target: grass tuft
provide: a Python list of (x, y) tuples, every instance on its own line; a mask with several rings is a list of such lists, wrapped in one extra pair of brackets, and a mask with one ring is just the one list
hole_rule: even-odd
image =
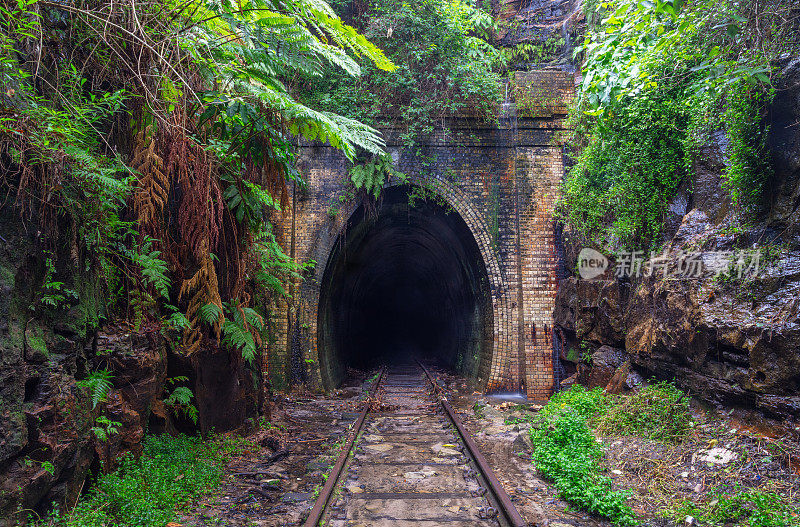
[(692, 427), (692, 417), (689, 397), (671, 383), (662, 382), (643, 387), (633, 394), (607, 397), (603, 415), (598, 415), (595, 421), (597, 431), (602, 434), (634, 436), (674, 443), (685, 439)]
[(698, 520), (701, 525), (715, 526), (732, 524), (753, 527), (793, 527), (800, 526), (800, 518), (779, 494), (755, 489), (746, 489), (736, 486), (731, 491), (718, 490), (711, 495), (706, 503), (696, 504), (686, 500), (677, 505), (674, 509), (668, 511), (668, 515), (678, 522), (683, 522), (687, 516), (691, 516)]

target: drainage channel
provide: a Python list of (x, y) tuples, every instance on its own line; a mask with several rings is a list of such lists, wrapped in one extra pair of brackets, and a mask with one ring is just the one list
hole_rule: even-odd
[(399, 527), (405, 525), (419, 527), (444, 525), (452, 527), (471, 526), (500, 526), (522, 527), (526, 525), (471, 438), (428, 370), (421, 363), (389, 367), (381, 371), (371, 387), (370, 395), (305, 523), (305, 527), (328, 526)]

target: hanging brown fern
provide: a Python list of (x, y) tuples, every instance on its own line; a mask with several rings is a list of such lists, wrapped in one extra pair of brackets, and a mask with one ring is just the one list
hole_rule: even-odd
[(166, 205), (170, 186), (170, 180), (164, 169), (163, 159), (155, 151), (156, 143), (153, 125), (149, 125), (141, 130), (136, 136), (134, 144), (134, 153), (131, 165), (139, 174), (138, 183), (133, 203), (141, 229), (146, 230), (155, 235), (160, 226), (160, 216)]
[(202, 339), (201, 325), (204, 320), (209, 322), (215, 337), (219, 339), (222, 326), (225, 320), (218, 285), (217, 275), (212, 258), (206, 246), (204, 251), (205, 257), (201, 259), (201, 265), (192, 277), (182, 283), (179, 295), (180, 300), (190, 297), (186, 311), (186, 315), (190, 323), (184, 334), (184, 344), (186, 353), (191, 354), (198, 350)]
[(198, 261), (203, 259), (211, 247), (215, 247), (222, 221), (223, 205), (222, 197), (211, 158), (207, 154), (199, 145), (190, 139), (181, 131), (172, 132), (168, 157), (167, 170), (178, 183), (181, 191), (181, 199), (178, 215), (178, 229), (183, 241), (187, 243), (193, 255)]

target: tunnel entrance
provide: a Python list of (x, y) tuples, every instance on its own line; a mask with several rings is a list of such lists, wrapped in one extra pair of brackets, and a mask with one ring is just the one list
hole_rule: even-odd
[(385, 189), (381, 201), (373, 212), (361, 205), (355, 210), (331, 251), (322, 279), (318, 315), (318, 338), (320, 365), (324, 384), (329, 388), (339, 384), (347, 367), (363, 369), (386, 363), (411, 360), (416, 357), (434, 361), (480, 383), (486, 381), (493, 347), (493, 319), (489, 281), (479, 247), (464, 220), (442, 198), (409, 201), (413, 186), (399, 186)]

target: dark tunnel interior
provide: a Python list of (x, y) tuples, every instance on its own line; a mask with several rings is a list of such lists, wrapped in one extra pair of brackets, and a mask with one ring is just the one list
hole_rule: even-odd
[(479, 248), (464, 220), (441, 199), (415, 200), (414, 207), (409, 204), (410, 186), (386, 188), (377, 209), (370, 213), (362, 205), (354, 212), (327, 262), (321, 289), (318, 324), (321, 367), (327, 384), (336, 385), (347, 367), (363, 369), (390, 362), (405, 361), (416, 357), (434, 361), (469, 377), (478, 378), (480, 365), (490, 358), (493, 332), (488, 278)]

